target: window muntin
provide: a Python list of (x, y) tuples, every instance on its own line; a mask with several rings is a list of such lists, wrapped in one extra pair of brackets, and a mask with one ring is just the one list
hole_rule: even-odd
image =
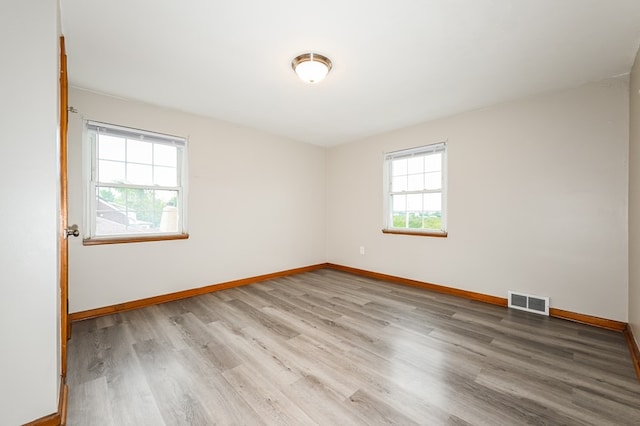
[(182, 138), (98, 122), (86, 122), (91, 155), (87, 202), (87, 239), (119, 239), (186, 234), (185, 182), (186, 140)]
[(405, 231), (422, 233), (435, 232), (445, 232), (446, 228), (446, 143), (439, 143), (385, 154), (385, 229), (395, 231)]

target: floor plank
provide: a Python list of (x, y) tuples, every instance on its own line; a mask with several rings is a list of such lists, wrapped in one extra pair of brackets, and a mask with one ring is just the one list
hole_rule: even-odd
[(640, 387), (622, 334), (558, 319), (536, 315), (326, 269), (75, 323), (69, 350), (69, 425), (252, 425), (256, 424), (327, 425), (415, 424), (432, 425), (640, 425)]

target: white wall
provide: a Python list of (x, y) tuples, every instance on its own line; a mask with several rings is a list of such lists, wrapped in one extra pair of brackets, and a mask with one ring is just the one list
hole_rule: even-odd
[(57, 181), (58, 75), (58, 3), (52, 0), (36, 2), (20, 0), (4, 1), (0, 18), (0, 50), (3, 56), (0, 84), (0, 124), (3, 152), (0, 158), (0, 236), (0, 266), (3, 295), (0, 299), (0, 338), (2, 342), (0, 357), (2, 372), (0, 383), (0, 425), (17, 425), (54, 413), (57, 409), (58, 385), (58, 299), (59, 295), (57, 275)]
[(300, 143), (223, 122), (148, 105), (114, 98), (71, 88), (69, 102), (79, 113), (70, 115), (69, 140), (69, 159), (70, 223), (82, 224), (83, 216), (82, 157), (82, 119), (88, 119), (188, 137), (189, 161), (188, 240), (93, 246), (82, 246), (80, 238), (70, 240), (70, 313), (217, 283), (325, 262), (325, 150), (315, 146)]
[(629, 321), (636, 340), (640, 343), (640, 50), (630, 74), (630, 101), (629, 105), (630, 111), (629, 164), (629, 302), (628, 306), (629, 312)]
[[(328, 257), (329, 262), (507, 298), (508, 289), (551, 297), (551, 307), (622, 321), (627, 321), (627, 192), (628, 82), (624, 77), (441, 119), (330, 149), (327, 157)], [(449, 194), (448, 239), (382, 234), (382, 156), (386, 152), (444, 141), (448, 139)], [(359, 246), (365, 246), (365, 255), (359, 255)]]

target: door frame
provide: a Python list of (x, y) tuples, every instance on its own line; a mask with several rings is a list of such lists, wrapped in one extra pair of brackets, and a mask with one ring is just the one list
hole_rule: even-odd
[(67, 142), (68, 120), (68, 94), (67, 59), (64, 36), (60, 36), (60, 63), (59, 96), (60, 101), (59, 114), (59, 158), (60, 210), (59, 225), (60, 229), (59, 238), (59, 268), (60, 302), (60, 351), (61, 373), (62, 380), (66, 379), (67, 367), (67, 343), (71, 333), (70, 323), (68, 319), (68, 240), (67, 236), (68, 220), (67, 163)]

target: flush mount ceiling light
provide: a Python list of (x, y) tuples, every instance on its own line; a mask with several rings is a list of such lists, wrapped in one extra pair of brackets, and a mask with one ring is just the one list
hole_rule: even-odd
[(316, 83), (324, 79), (332, 67), (332, 62), (325, 56), (314, 53), (305, 53), (294, 58), (291, 65), (293, 69), (299, 77), (299, 78), (308, 83)]

